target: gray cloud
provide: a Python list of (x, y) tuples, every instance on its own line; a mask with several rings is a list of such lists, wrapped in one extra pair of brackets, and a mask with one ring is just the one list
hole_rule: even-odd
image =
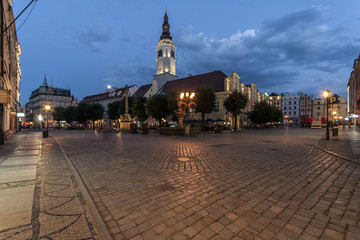
[(196, 33), (191, 26), (184, 28), (179, 35), (174, 37), (181, 51), (177, 59), (179, 74), (187, 75), (189, 73), (195, 74), (217, 70), (221, 70), (228, 74), (232, 72), (238, 72), (244, 83), (254, 82), (264, 89), (297, 83), (306, 84), (312, 84), (316, 77), (302, 79), (304, 72), (314, 70), (325, 73), (336, 73), (345, 68), (350, 68), (349, 64), (357, 55), (360, 48), (360, 38), (352, 38), (347, 36), (346, 29), (339, 27), (330, 28), (326, 23), (324, 13), (325, 9), (318, 6), (313, 8), (293, 13), (278, 19), (267, 21), (258, 29), (238, 30), (228, 38), (218, 39), (201, 32)]
[(85, 46), (95, 52), (100, 51), (103, 44), (109, 41), (110, 40), (110, 36), (108, 32), (103, 30), (99, 30), (89, 29), (79, 33), (77, 41), (78, 46)]

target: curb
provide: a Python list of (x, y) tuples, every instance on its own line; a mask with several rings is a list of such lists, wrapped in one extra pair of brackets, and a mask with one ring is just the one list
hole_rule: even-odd
[(59, 143), (59, 142), (56, 137), (53, 137), (59, 146), (73, 174), (78, 187), (83, 197), (86, 202), (86, 206), (88, 207), (90, 214), (95, 224), (94, 224), (96, 228), (101, 239), (106, 240), (111, 240), (113, 239), (101, 216), (98, 211), (95, 204), (92, 199), (80, 175), (78, 171), (72, 162), (72, 161), (65, 152), (64, 150)]

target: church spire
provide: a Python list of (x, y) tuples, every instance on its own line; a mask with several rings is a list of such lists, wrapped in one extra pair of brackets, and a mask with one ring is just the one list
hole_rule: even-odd
[(43, 83), (44, 84), (42, 85), (47, 87), (48, 86), (46, 76), (46, 72), (45, 74)]
[(162, 26), (163, 31), (161, 37), (160, 35), (160, 40), (167, 39), (172, 40), (172, 38), (170, 34), (170, 26), (168, 21), (167, 10), (165, 12), (164, 18), (164, 22)]

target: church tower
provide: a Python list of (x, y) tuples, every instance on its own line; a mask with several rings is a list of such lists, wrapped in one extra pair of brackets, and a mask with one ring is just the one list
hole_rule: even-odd
[(172, 37), (170, 34), (170, 24), (169, 24), (167, 12), (165, 12), (163, 25), (162, 26), (162, 34), (159, 42), (156, 46), (156, 61), (157, 65), (156, 74), (153, 79), (153, 87), (156, 92), (168, 81), (174, 80), (178, 78), (176, 75), (176, 49), (175, 45), (172, 41)]

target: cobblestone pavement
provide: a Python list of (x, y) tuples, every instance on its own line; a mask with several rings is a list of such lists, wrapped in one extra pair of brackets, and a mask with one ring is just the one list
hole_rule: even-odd
[(191, 138), (152, 135), (80, 132), (70, 131), (57, 132), (53, 134), (78, 169), (106, 225), (115, 239), (360, 239), (360, 172), (359, 155), (350, 150), (360, 138), (359, 132), (352, 130), (340, 130), (340, 136), (332, 141), (323, 140), (324, 131), (315, 129), (269, 129), (228, 134), (204, 134)]
[[(34, 176), (26, 180), (22, 180), (3, 182), (0, 186), (0, 192), (7, 194), (8, 199), (6, 198), (0, 201), (2, 207), (13, 206), (30, 205), (30, 211), (22, 211), (15, 209), (11, 209), (1, 208), (0, 227), (0, 239), (99, 239), (96, 233), (92, 222), (87, 212), (87, 209), (82, 200), (82, 196), (78, 189), (72, 173), (60, 148), (53, 138), (42, 139), (39, 133), (24, 133), (14, 136), (13, 143), (6, 142), (6, 146), (13, 145), (13, 151), (1, 152), (0, 159), (0, 163), (6, 162), (6, 164), (0, 166), (6, 169), (11, 169), (15, 167), (21, 167), (25, 168), (34, 167)], [(21, 199), (23, 196), (20, 188), (28, 187), (28, 194), (25, 199)], [(31, 159), (24, 164), (25, 154), (29, 154), (29, 151), (34, 152)]]

